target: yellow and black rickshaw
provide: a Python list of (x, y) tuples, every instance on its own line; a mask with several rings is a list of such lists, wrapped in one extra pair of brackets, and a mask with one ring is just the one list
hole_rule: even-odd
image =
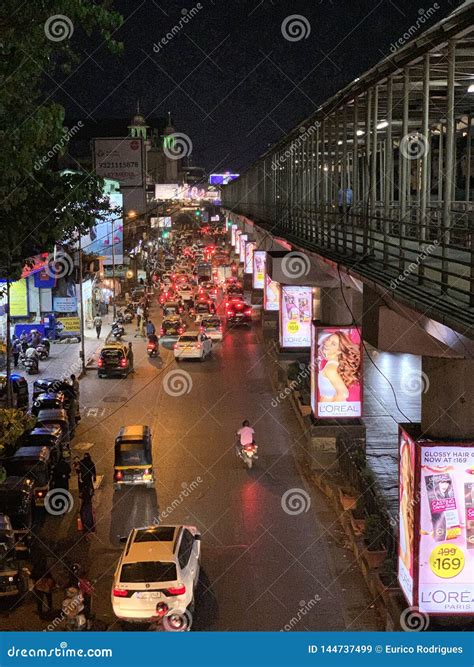
[(153, 488), (155, 483), (152, 456), (152, 440), (150, 428), (145, 425), (134, 425), (121, 427), (115, 441), (114, 480), (114, 487), (118, 489), (125, 485), (144, 485), (148, 488)]

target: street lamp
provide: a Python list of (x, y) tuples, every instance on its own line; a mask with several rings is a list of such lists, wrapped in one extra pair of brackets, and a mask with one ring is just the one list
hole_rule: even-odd
[(112, 277), (113, 283), (112, 287), (113, 291), (113, 321), (116, 322), (116, 293), (115, 270), (115, 244), (114, 225), (115, 221), (113, 218), (111, 222), (112, 226)]

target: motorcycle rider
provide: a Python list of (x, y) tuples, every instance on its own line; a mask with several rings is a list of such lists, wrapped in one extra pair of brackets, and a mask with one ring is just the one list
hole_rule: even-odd
[(250, 422), (247, 419), (242, 422), (242, 427), (238, 430), (236, 435), (239, 436), (239, 440), (236, 443), (236, 452), (239, 457), (241, 454), (242, 447), (246, 445), (255, 443), (254, 437), (255, 433), (254, 429), (250, 426)]
[(36, 369), (40, 368), (39, 367), (39, 357), (37, 351), (34, 347), (28, 347), (25, 353), (25, 360), (31, 360), (35, 365)]

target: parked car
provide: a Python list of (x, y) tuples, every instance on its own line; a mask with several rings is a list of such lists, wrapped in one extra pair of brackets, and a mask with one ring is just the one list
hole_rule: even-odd
[(186, 613), (193, 614), (195, 603), (195, 590), (198, 584), (200, 568), (201, 538), (199, 531), (195, 526), (178, 525), (161, 525), (133, 529), (127, 538), (122, 538), (125, 546), (114, 575), (111, 598), (114, 613), (118, 618), (133, 622), (148, 622), (159, 617), (165, 610), (172, 624), (175, 617), (178, 625)]
[(42, 447), (47, 447), (53, 455), (53, 459), (59, 460), (64, 454), (65, 449), (67, 449), (69, 444), (64, 442), (64, 431), (59, 425), (51, 424), (48, 426), (42, 426), (36, 427), (21, 436), (17, 443), (19, 448)]
[(52, 477), (52, 471), (58, 460), (54, 454), (46, 447), (36, 446), (38, 447), (22, 447), (17, 450), (14, 455), (4, 459), (3, 464), (9, 476), (22, 477), (33, 481), (35, 502), (36, 506), (44, 506), (45, 497), (51, 487)]
[(28, 552), (32, 533), (35, 500), (34, 499), (34, 482), (30, 479), (20, 476), (13, 475), (6, 478), (0, 485), (0, 512), (8, 516), (14, 531), (16, 540), (16, 550), (24, 553)]
[(61, 409), (48, 409), (46, 410), (40, 410), (37, 416), (37, 426), (48, 428), (59, 428), (61, 431), (61, 439), (63, 456), (68, 457), (70, 456), (70, 444), (74, 433), (71, 429), (71, 422), (66, 411)]
[[(28, 382), (24, 377), (16, 373), (11, 373), (10, 378), (12, 393), (12, 407), (25, 410), (28, 408), (29, 398)], [(0, 376), (0, 408), (7, 408), (7, 375), (2, 373)]]

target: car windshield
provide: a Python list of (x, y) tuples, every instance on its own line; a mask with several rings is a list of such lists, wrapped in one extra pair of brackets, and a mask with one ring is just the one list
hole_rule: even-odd
[(128, 563), (122, 566), (120, 581), (123, 583), (143, 583), (176, 581), (177, 577), (176, 566), (173, 562), (148, 561), (144, 562)]
[(123, 354), (122, 350), (110, 349), (105, 349), (103, 350), (102, 351), (102, 356), (106, 359), (117, 359), (123, 356)]
[(203, 323), (203, 327), (207, 329), (211, 329), (218, 328), (220, 325), (220, 320), (216, 318), (217, 319), (212, 319), (204, 320)]
[(196, 309), (197, 312), (204, 312), (208, 313), (209, 311), (209, 306), (206, 304), (197, 304)]
[(118, 460), (117, 464), (126, 466), (129, 465), (146, 465), (148, 462), (145, 455), (144, 444), (135, 442), (133, 443), (120, 443), (118, 450)]
[(183, 335), (185, 336), (181, 336), (179, 340), (181, 342), (197, 342), (198, 338), (197, 335)]

